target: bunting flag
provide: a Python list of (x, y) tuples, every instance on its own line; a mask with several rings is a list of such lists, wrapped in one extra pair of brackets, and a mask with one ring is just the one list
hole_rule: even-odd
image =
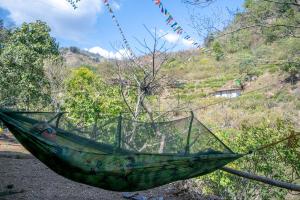
[(117, 20), (116, 16), (113, 11), (113, 10), (108, 1), (109, 0), (103, 0), (104, 5), (106, 6), (108, 10), (111, 15), (112, 19), (116, 25), (120, 33), (120, 34), (122, 37), (123, 42), (130, 55), (128, 55), (132, 58), (135, 58), (136, 57), (131, 48), (120, 25), (118, 20)]
[[(164, 6), (161, 1), (162, 0), (152, 0), (159, 8), (162, 14), (163, 14), (168, 18), (164, 21), (166, 21), (166, 24), (170, 26), (174, 32), (178, 34), (178, 35), (182, 35), (184, 39), (188, 41), (197, 48), (201, 48), (202, 50), (207, 51), (209, 51), (202, 48), (201, 47), (201, 45), (193, 40), (191, 36), (185, 31), (183, 29), (175, 20), (173, 17)], [(109, 0), (103, 0), (104, 5), (106, 6), (113, 20), (119, 31), (122, 38), (124, 44), (130, 55), (129, 54), (130, 57), (135, 59), (136, 57), (131, 48), (119, 23), (115, 14), (114, 13), (112, 8), (109, 3)], [(75, 3), (71, 0), (67, 0), (74, 8), (75, 10), (77, 7)], [(77, 3), (78, 0), (76, 0), (76, 4)]]
[(158, 6), (162, 14), (166, 16), (168, 18), (164, 21), (166, 21), (166, 24), (170, 26), (173, 31), (179, 35), (182, 35), (184, 39), (190, 42), (191, 42), (191, 44), (197, 48), (201, 48), (201, 45), (193, 40), (191, 36), (185, 31), (183, 29), (173, 17), (169, 11), (165, 8), (161, 1), (162, 0), (153, 0), (155, 4), (156, 5)]

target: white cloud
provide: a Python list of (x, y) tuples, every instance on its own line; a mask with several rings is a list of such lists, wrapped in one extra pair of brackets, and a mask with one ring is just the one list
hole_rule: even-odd
[(183, 45), (190, 47), (194, 46), (193, 45), (193, 41), (184, 39), (181, 40), (181, 41)]
[(164, 36), (165, 40), (166, 40), (171, 43), (178, 43), (180, 39), (179, 35), (173, 33), (169, 33)]
[(179, 35), (175, 33), (166, 33), (165, 31), (161, 30), (159, 31), (161, 35), (164, 35), (164, 39), (170, 43), (175, 44), (180, 44), (186, 47), (193, 47), (193, 41), (187, 40), (183, 38)]
[(92, 53), (99, 54), (99, 55), (109, 59), (116, 59), (121, 60), (125, 58), (128, 58), (130, 54), (129, 54), (128, 50), (124, 49), (121, 49), (116, 52), (109, 51), (100, 47), (96, 47), (98, 46), (94, 47), (93, 47), (89, 49), (85, 49), (88, 51)]
[(9, 17), (18, 25), (24, 22), (30, 22), (34, 21), (39, 20), (45, 21), (51, 28), (54, 35), (63, 38), (68, 39), (72, 39), (77, 41), (81, 39), (83, 35), (95, 25), (98, 13), (102, 12), (102, 0), (83, 0), (78, 3), (78, 7), (75, 11), (72, 6), (65, 0), (0, 0), (0, 6), (5, 9), (7, 9), (10, 13)]
[(120, 4), (114, 1), (111, 3), (111, 5), (113, 10), (120, 10), (121, 7)]

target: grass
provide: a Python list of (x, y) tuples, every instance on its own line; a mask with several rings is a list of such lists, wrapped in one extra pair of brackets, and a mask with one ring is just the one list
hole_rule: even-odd
[(296, 100), (296, 98), (288, 93), (287, 91), (279, 91), (272, 97), (277, 103), (284, 102), (294, 102), (292, 101)]
[[(165, 65), (162, 69), (162, 73), (175, 80), (185, 83), (181, 88), (168, 88), (158, 104), (155, 99), (150, 100), (156, 109), (159, 106), (161, 110), (168, 110), (179, 104), (189, 105), (189, 108), (201, 107), (223, 100), (211, 96), (210, 93), (221, 88), (225, 85), (234, 84), (234, 80), (240, 78), (239, 69), (240, 63), (245, 59), (254, 59), (256, 65), (255, 72), (258, 76), (257, 80), (247, 83), (246, 92), (250, 91), (270, 85), (284, 79), (279, 65), (275, 62), (284, 57), (284, 52), (282, 51), (286, 45), (291, 45), (296, 42), (293, 40), (284, 40), (269, 44), (261, 44), (251, 49), (243, 49), (233, 53), (226, 53), (224, 59), (218, 62), (214, 57), (206, 53), (185, 53), (173, 56)], [(275, 119), (275, 117), (289, 117), (297, 119), (296, 113), (300, 110), (300, 102), (295, 95), (290, 92), (293, 88), (289, 87), (282, 89), (278, 87), (270, 88), (235, 99), (220, 105), (211, 106), (205, 110), (201, 110), (196, 113), (207, 123), (212, 126), (225, 127), (228, 125), (237, 130), (242, 122), (246, 121), (250, 124), (254, 124), (265, 118)], [(98, 64), (94, 69), (102, 76), (107, 78), (114, 74), (112, 64), (103, 62)]]
[[(164, 108), (169, 108), (169, 102), (173, 101), (178, 103), (178, 97), (180, 104), (188, 104), (190, 108), (202, 107), (223, 100), (220, 98), (216, 98), (209, 95), (212, 92), (235, 80), (239, 77), (239, 73), (238, 68), (241, 56), (254, 53), (248, 50), (244, 50), (233, 54), (226, 56), (224, 60), (218, 62), (208, 55), (200, 55), (196, 58), (184, 63), (177, 60), (176, 62), (181, 64), (165, 70), (164, 73), (174, 77), (178, 77), (186, 82), (183, 88), (170, 90), (168, 98), (163, 100), (162, 104)], [(251, 94), (219, 104), (197, 111), (196, 114), (206, 124), (211, 127), (220, 127), (224, 130), (231, 129), (238, 130), (243, 122), (254, 125), (266, 118), (273, 120), (277, 118), (292, 118), (297, 119), (298, 116), (294, 110), (300, 110), (300, 104), (295, 95), (290, 93), (292, 86), (288, 86), (283, 89), (279, 87), (267, 88)], [(269, 63), (264, 64), (257, 64), (257, 80), (251, 82), (246, 87), (246, 92), (258, 89), (276, 83), (284, 79), (282, 72), (279, 73), (280, 68), (277, 64)], [(278, 46), (268, 46), (264, 45), (255, 53), (264, 53), (259, 57), (263, 58), (267, 56), (271, 60), (276, 60)]]

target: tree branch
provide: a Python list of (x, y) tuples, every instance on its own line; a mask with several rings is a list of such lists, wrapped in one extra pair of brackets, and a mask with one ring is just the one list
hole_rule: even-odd
[(230, 168), (226, 167), (222, 167), (221, 170), (226, 172), (232, 174), (245, 178), (257, 181), (274, 186), (278, 187), (283, 188), (294, 191), (300, 191), (300, 185), (293, 184), (280, 181), (269, 178), (256, 175), (245, 172), (240, 171)]

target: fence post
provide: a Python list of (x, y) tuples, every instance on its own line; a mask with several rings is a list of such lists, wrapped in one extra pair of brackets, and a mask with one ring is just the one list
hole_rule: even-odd
[(57, 118), (55, 126), (56, 126), (57, 129), (59, 126), (59, 124), (60, 120), (64, 113), (59, 113)]
[(185, 150), (185, 155), (188, 155), (190, 152), (190, 138), (192, 127), (194, 116), (194, 114), (192, 110), (191, 113), (191, 118), (188, 131), (187, 142)]
[(118, 123), (116, 137), (116, 143), (117, 149), (120, 149), (121, 147), (121, 136), (122, 132), (121, 134), (122, 128), (122, 114), (120, 114), (118, 118)]

